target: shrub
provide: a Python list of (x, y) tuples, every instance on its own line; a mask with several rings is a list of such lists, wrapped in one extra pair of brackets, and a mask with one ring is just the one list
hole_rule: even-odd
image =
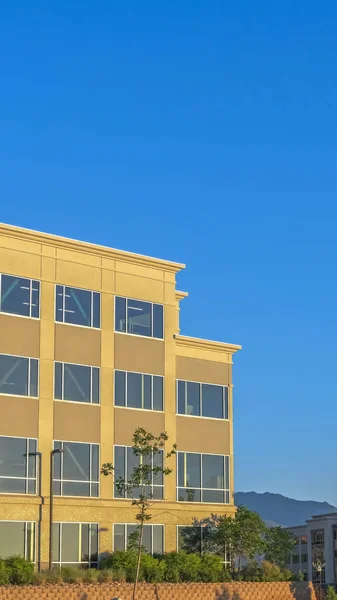
[(37, 571), (34, 573), (33, 584), (36, 585), (44, 585), (46, 582), (47, 584), (47, 572), (45, 571)]
[(62, 579), (65, 583), (77, 583), (81, 581), (82, 581), (84, 571), (76, 567), (66, 566), (62, 567), (61, 566), (60, 572)]
[(10, 573), (8, 568), (4, 560), (2, 559), (0, 559), (0, 585), (5, 585), (9, 584), (10, 578)]
[(165, 555), (163, 557), (165, 564), (165, 580), (172, 583), (185, 582), (193, 582), (201, 580), (200, 579), (201, 556), (197, 554), (187, 554), (181, 551), (179, 552), (172, 552)]
[(84, 569), (82, 575), (82, 580), (83, 582), (88, 584), (92, 583), (96, 583), (98, 579), (98, 571), (95, 569)]
[(108, 554), (101, 560), (100, 567), (103, 571), (107, 569), (113, 572), (124, 572), (124, 578), (129, 582), (133, 582), (135, 577), (137, 561), (137, 556), (135, 552), (128, 550), (130, 551), (121, 551), (113, 552)]
[(9, 583), (16, 585), (23, 585), (32, 583), (34, 578), (34, 564), (31, 562), (19, 556), (12, 556), (4, 559), (5, 566), (7, 567), (9, 574)]
[(280, 568), (279, 566), (274, 564), (267, 561), (263, 561), (261, 567), (261, 572), (262, 576), (261, 581), (275, 582), (286, 581), (290, 581), (293, 577), (292, 572), (285, 569)]
[(54, 568), (50, 571), (46, 571), (45, 574), (45, 582), (51, 584), (57, 584), (62, 582), (63, 578), (61, 572), (58, 568)]
[(113, 581), (114, 581), (113, 574), (114, 576), (114, 571), (111, 569), (103, 569), (98, 572), (97, 581), (100, 583), (109, 583)]
[(336, 592), (332, 586), (328, 586), (326, 593), (325, 599), (328, 600), (337, 600), (337, 596)]
[(156, 558), (151, 555), (147, 554), (143, 554), (141, 557), (140, 572), (140, 579), (145, 581), (149, 583), (158, 583), (163, 581), (165, 573), (165, 564), (162, 559)]
[(170, 552), (164, 556), (165, 572), (164, 576), (166, 581), (172, 583), (179, 583), (180, 581), (181, 562), (182, 558), (181, 557), (181, 553), (174, 552)]
[(224, 571), (222, 562), (220, 557), (215, 555), (209, 554), (204, 554), (201, 556), (199, 576), (201, 582), (219, 582), (223, 581), (224, 577)]

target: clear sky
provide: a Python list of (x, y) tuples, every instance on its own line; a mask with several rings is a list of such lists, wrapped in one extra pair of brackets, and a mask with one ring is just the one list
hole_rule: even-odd
[(337, 405), (336, 366), (337, 152), (337, 5), (335, 1), (185, 0), (45, 2), (18, 0), (2, 3), (0, 31), (0, 221), (187, 263), (187, 269), (179, 275), (178, 288), (190, 292), (181, 307), (182, 334), (242, 344), (244, 350), (235, 356), (235, 414), (236, 490), (276, 491), (296, 498), (326, 500), (337, 505), (336, 450)]

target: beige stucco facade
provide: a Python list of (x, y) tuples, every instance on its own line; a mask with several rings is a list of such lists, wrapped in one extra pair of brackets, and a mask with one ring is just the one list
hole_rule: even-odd
[[(173, 473), (165, 479), (164, 500), (152, 507), (153, 523), (165, 524), (165, 551), (176, 550), (176, 526), (190, 524), (193, 517), (207, 517), (211, 512), (234, 513), (233, 492), (233, 460), (232, 357), (240, 346), (203, 340), (179, 335), (179, 304), (187, 294), (176, 290), (176, 273), (182, 269), (183, 265), (0, 224), (0, 273), (30, 278), (41, 281), (40, 320), (0, 313), (0, 353), (39, 358), (39, 398), (0, 396), (0, 435), (37, 438), (41, 461), (41, 495), (0, 495), (0, 520), (24, 520), (37, 522), (39, 557), (42, 564), (48, 562), (50, 457), (54, 439), (98, 443), (100, 447), (100, 464), (113, 461), (113, 444), (130, 445), (134, 428), (141, 426), (155, 434), (166, 431), (169, 437), (169, 446), (176, 442), (180, 451), (230, 455), (231, 500), (229, 505), (176, 502), (176, 458), (170, 458)], [(135, 512), (128, 500), (113, 499), (112, 479), (101, 476), (99, 498), (54, 497), (54, 521), (98, 522), (100, 526), (99, 551), (103, 552), (112, 548), (112, 523), (133, 523)], [(164, 412), (156, 412), (113, 407), (113, 369), (164, 375)], [(222, 420), (176, 415), (176, 382), (177, 378), (229, 386), (229, 420)], [(120, 296), (164, 304), (164, 339), (160, 340), (114, 332), (114, 296)], [(99, 405), (54, 401), (54, 360), (100, 367), (101, 389)], [(56, 283), (101, 292), (101, 329), (94, 329), (55, 322), (55, 287)]]

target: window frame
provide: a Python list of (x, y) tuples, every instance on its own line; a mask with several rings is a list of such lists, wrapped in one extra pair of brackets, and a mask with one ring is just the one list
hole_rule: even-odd
[[(148, 339), (165, 340), (165, 304), (146, 300), (138, 298), (134, 298), (129, 296), (124, 296), (114, 295), (114, 332), (119, 334), (126, 335)], [(152, 324), (151, 326), (152, 332), (154, 327), (153, 322), (153, 306), (156, 305), (162, 306), (163, 310), (163, 337), (159, 338), (152, 335), (151, 336), (147, 336), (140, 334), (131, 333), (127, 331), (121, 331), (116, 329), (116, 299), (118, 298), (125, 299), (126, 303), (126, 320), (125, 329), (127, 329), (127, 321), (128, 317), (127, 313), (128, 309), (128, 300), (146, 303), (151, 305), (151, 320)]]
[[(206, 504), (222, 506), (229, 506), (231, 503), (231, 466), (230, 455), (217, 454), (213, 453), (181, 451), (176, 451), (176, 502), (183, 504), (190, 504), (195, 505)], [(200, 492), (201, 501), (197, 501), (179, 500), (179, 489), (186, 489), (186, 486), (179, 486), (179, 466), (178, 459), (180, 454), (186, 455), (189, 454), (193, 454), (201, 456), (200, 463), (200, 481), (202, 487), (203, 476), (203, 463), (202, 456), (214, 456), (223, 458), (224, 478), (224, 485), (225, 483), (226, 470), (225, 459), (228, 458), (228, 488), (205, 488), (201, 487), (199, 488), (196, 487), (190, 488)], [(224, 493), (224, 499), (226, 499), (226, 494), (228, 493), (229, 502), (206, 502), (202, 500), (203, 495), (203, 491), (220, 491)], [(184, 468), (186, 471), (186, 457), (184, 463)]]
[[(41, 280), (23, 276), (19, 275), (14, 275), (9, 273), (1, 272), (0, 275), (0, 314), (27, 319), (41, 320), (41, 303), (42, 289)], [(30, 281), (29, 300), (29, 315), (22, 315), (1, 310), (1, 300), (2, 278), (3, 274), (5, 276), (23, 279), (26, 279)], [(32, 282), (38, 282), (39, 286), (39, 298), (38, 313), (38, 317), (31, 316), (32, 308)]]
[[(229, 395), (230, 385), (217, 384), (206, 382), (194, 381), (186, 379), (176, 379), (176, 416), (195, 418), (210, 419), (220, 421), (225, 421), (227, 422), (231, 420), (230, 411), (230, 402)], [(202, 395), (202, 385), (209, 385), (216, 386), (222, 388), (222, 393), (223, 397), (222, 401), (223, 407), (223, 414), (226, 415), (226, 401), (224, 389), (227, 388), (227, 412), (228, 416), (221, 417), (215, 417), (205, 416), (201, 414), (197, 415), (190, 415), (186, 413), (178, 413), (178, 403), (179, 399), (178, 392), (178, 388), (179, 382), (185, 383), (185, 411), (187, 404), (187, 383), (194, 383), (200, 385), (200, 413), (202, 413), (203, 404)]]
[[(113, 444), (113, 464), (115, 468), (116, 463), (115, 458), (115, 447), (124, 448), (124, 480), (127, 481), (127, 472), (128, 466), (127, 449), (133, 447), (131, 446), (121, 444)], [(163, 502), (165, 499), (165, 486), (164, 475), (163, 478), (163, 484), (151, 484), (152, 492), (154, 487), (158, 488), (162, 488), (163, 493), (163, 497), (158, 499), (154, 498), (151, 499), (151, 502)], [(122, 497), (115, 496), (115, 486), (113, 483), (113, 500), (130, 500), (125, 491), (124, 492), (124, 496)], [(163, 467), (165, 458), (164, 453), (164, 449), (162, 449), (163, 463)], [(153, 460), (153, 454), (152, 456), (152, 462)], [(152, 475), (152, 481), (153, 479), (153, 473)], [(133, 523), (128, 523), (131, 524)]]
[[(76, 564), (80, 566), (82, 565), (86, 565), (90, 568), (98, 568), (99, 560), (99, 541), (100, 527), (98, 522), (89, 522), (71, 521), (67, 522), (63, 521), (53, 521), (53, 525), (60, 525), (58, 539), (60, 560), (58, 561), (53, 560), (52, 564), (60, 568), (64, 565), (72, 565)], [(82, 525), (97, 526), (97, 561), (62, 561), (62, 541), (63, 525), (67, 525), (69, 524), (74, 525), (78, 525), (78, 529), (79, 551), (81, 551), (82, 533)], [(91, 554), (90, 552), (91, 548), (91, 539), (89, 534), (89, 557)]]
[[(138, 523), (126, 522), (120, 523), (115, 521), (112, 525), (112, 551), (115, 552), (115, 525), (124, 525), (124, 548), (126, 551), (127, 547), (128, 538), (127, 533), (127, 526), (130, 525), (136, 527), (140, 525)], [(153, 556), (153, 527), (157, 526), (162, 528), (163, 550), (163, 555), (165, 552), (165, 525), (161, 523), (146, 523), (143, 527), (151, 527), (151, 556)]]
[[(147, 412), (154, 412), (161, 413), (165, 412), (165, 379), (163, 375), (159, 375), (147, 373), (132, 371), (127, 371), (119, 369), (114, 369), (114, 378), (113, 382), (114, 386), (114, 391), (113, 395), (114, 407), (119, 408), (133, 410), (139, 410)], [(132, 407), (127, 406), (127, 393), (128, 387), (127, 380), (127, 376), (129, 373), (133, 374), (142, 375), (142, 406), (144, 403), (144, 381), (143, 376), (147, 375), (151, 377), (151, 409), (144, 408), (140, 408)], [(163, 409), (161, 410), (153, 408), (153, 389), (154, 377), (159, 377), (162, 379), (163, 387), (163, 396), (162, 400), (163, 404)], [(116, 373), (119, 372), (125, 373), (125, 398), (126, 406), (121, 406), (116, 404)]]
[(39, 393), (39, 358), (10, 354), (4, 353), (0, 353), (0, 357), (5, 356), (13, 358), (21, 358), (28, 360), (28, 382), (27, 380), (28, 391), (30, 391), (31, 385), (31, 381), (30, 377), (31, 373), (31, 361), (34, 360), (37, 362), (37, 395), (33, 396), (29, 394), (25, 395), (19, 394), (12, 394), (0, 391), (0, 396), (6, 396), (22, 398), (30, 398), (39, 399)]
[[(97, 366), (87, 365), (77, 363), (63, 362), (54, 360), (53, 379), (53, 400), (56, 402), (67, 402), (81, 405), (100, 406), (101, 402), (101, 368)], [(83, 401), (82, 403), (81, 401), (69, 400), (64, 398), (64, 369), (65, 365), (70, 365), (90, 368), (90, 394), (91, 398), (89, 402)], [(60, 364), (62, 367), (62, 382), (61, 386), (62, 398), (56, 398), (55, 390), (56, 382), (56, 364)], [(93, 369), (98, 369), (98, 383), (99, 387), (98, 392), (98, 402), (96, 403), (92, 401), (93, 389)]]
[[(24, 523), (24, 556), (25, 560), (30, 560), (34, 564), (36, 564), (37, 554), (37, 522), (35, 521), (26, 520), (4, 519), (0, 519), (0, 525), (2, 522), (11, 523)], [(33, 549), (33, 554), (34, 560), (30, 559), (27, 554), (27, 525), (31, 523), (34, 534), (34, 541), (32, 551)]]
[[(69, 326), (78, 327), (100, 331), (102, 328), (102, 311), (101, 292), (96, 290), (92, 290), (84, 288), (59, 283), (55, 283), (54, 300), (54, 321), (56, 324), (60, 324)], [(99, 327), (95, 327), (91, 324), (92, 325), (85, 325), (73, 323), (69, 323), (64, 320), (65, 311), (65, 287), (72, 289), (86, 292), (90, 293), (91, 297), (90, 314), (90, 320), (93, 324), (93, 294), (96, 293), (99, 295), (99, 306), (100, 314), (99, 323), (100, 323)], [(62, 320), (56, 320), (57, 312), (57, 286), (61, 286), (63, 289), (63, 297)]]
[[(26, 440), (26, 459), (29, 455), (29, 441), (36, 441), (35, 472), (35, 478), (28, 476), (29, 463), (28, 459), (26, 462), (25, 469), (26, 474), (25, 477), (20, 477), (8, 476), (0, 475), (0, 479), (25, 480), (25, 487), (26, 491), (24, 493), (18, 492), (5, 492), (1, 491), (0, 496), (4, 495), (27, 496), (33, 497), (37, 496), (39, 492), (38, 488), (39, 478), (39, 466), (40, 466), (38, 458), (39, 453), (38, 446), (38, 438), (34, 438), (21, 436), (12, 436), (0, 434), (0, 438), (6, 438)], [(28, 485), (29, 481), (35, 481), (35, 492), (33, 493), (28, 492)]]
[[(80, 480), (75, 480), (63, 479), (64, 465), (64, 452), (60, 452), (60, 463), (61, 477), (60, 479), (55, 477), (55, 470), (54, 472), (53, 485), (56, 481), (60, 483), (61, 492), (62, 493), (58, 494), (54, 492), (53, 495), (60, 498), (62, 497), (77, 498), (100, 498), (100, 444), (91, 442), (81, 441), (63, 440), (59, 440), (53, 439), (53, 449), (55, 449), (55, 443), (61, 443), (61, 449), (64, 450), (63, 445), (64, 443), (88, 445), (90, 446), (89, 462), (89, 468), (90, 472), (88, 481)], [(74, 495), (67, 495), (63, 494), (63, 483), (85, 483), (89, 484), (90, 496)], [(92, 446), (98, 446), (98, 481), (91, 479), (92, 463)], [(97, 496), (91, 495), (91, 488), (92, 484), (98, 484), (98, 492)], [(55, 461), (55, 454), (54, 459)]]

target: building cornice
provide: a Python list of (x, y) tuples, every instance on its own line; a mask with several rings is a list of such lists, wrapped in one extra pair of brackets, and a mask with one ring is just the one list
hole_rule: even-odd
[(50, 246), (97, 256), (104, 258), (137, 264), (141, 266), (155, 268), (176, 273), (185, 268), (184, 264), (164, 260), (134, 253), (115, 249), (104, 246), (63, 237), (0, 223), (0, 234), (8, 237)]
[(175, 339), (178, 346), (199, 349), (205, 349), (220, 352), (224, 352), (232, 354), (242, 349), (242, 346), (220, 342), (213, 341), (209, 340), (205, 340), (200, 338), (194, 338), (186, 336), (175, 335)]
[(175, 292), (175, 296), (178, 301), (180, 301), (187, 297), (188, 297), (188, 292), (185, 292), (176, 290)]

